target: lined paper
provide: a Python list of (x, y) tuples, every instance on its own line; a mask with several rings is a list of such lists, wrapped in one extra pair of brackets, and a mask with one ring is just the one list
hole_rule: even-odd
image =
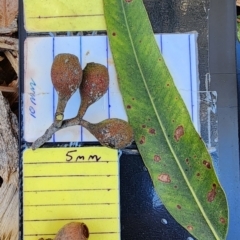
[[(107, 118), (118, 118), (127, 120), (127, 118), (117, 80), (116, 73), (110, 48), (107, 36), (69, 36), (67, 37), (28, 37), (25, 42), (25, 59), (23, 119), (24, 139), (28, 142), (33, 142), (44, 133), (54, 120), (54, 116), (57, 104), (57, 94), (53, 87), (50, 76), (51, 65), (55, 56), (60, 53), (71, 53), (76, 55), (79, 59), (83, 68), (85, 67), (88, 62), (95, 62), (103, 64), (108, 68), (110, 79), (109, 91), (98, 101), (89, 107), (83, 118), (93, 123), (99, 122)], [(172, 76), (179, 91), (186, 105), (196, 129), (199, 130), (198, 99), (198, 82), (197, 53), (196, 32), (183, 34), (159, 34), (155, 35), (158, 46), (161, 51)], [(62, 130), (53, 135), (51, 142), (88, 142), (97, 140), (88, 131), (79, 126), (74, 126)], [(80, 98), (78, 90), (68, 102), (65, 112), (65, 119), (76, 116), (80, 103)]]
[(72, 221), (83, 222), (89, 227), (91, 240), (103, 239), (110, 240), (120, 240), (120, 234), (119, 192), (118, 151), (103, 147), (83, 147), (81, 148), (52, 148), (38, 149), (34, 151), (28, 149), (23, 154), (23, 214), (24, 240), (37, 240), (40, 238), (53, 238), (59, 229), (64, 225)]
[(73, 0), (69, 1), (63, 0), (24, 0), (24, 12), (25, 20), (24, 18), (25, 28), (27, 32), (48, 32), (71, 31), (75, 31), (106, 30), (103, 8), (102, 0)]

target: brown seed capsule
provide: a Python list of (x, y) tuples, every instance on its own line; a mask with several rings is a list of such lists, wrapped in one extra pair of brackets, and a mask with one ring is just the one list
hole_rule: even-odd
[(82, 119), (79, 123), (84, 127), (97, 138), (101, 145), (106, 146), (111, 148), (120, 149), (124, 148), (128, 146), (132, 143), (133, 139), (133, 132), (132, 128), (129, 123), (123, 120), (115, 118), (111, 118), (113, 119), (108, 119), (98, 123), (94, 124), (88, 122)]
[(58, 232), (54, 240), (87, 240), (89, 237), (89, 231), (87, 226), (83, 223), (75, 222), (71, 222), (62, 227)]
[(60, 127), (62, 123), (64, 116), (64, 112), (67, 102), (73, 94), (79, 87), (82, 80), (82, 69), (78, 59), (75, 55), (71, 54), (63, 53), (65, 54), (58, 54), (55, 58), (52, 65), (51, 72), (51, 77), (53, 85), (56, 90), (58, 94), (58, 103), (55, 115), (55, 123), (57, 127)]
[(109, 86), (109, 77), (107, 68), (103, 65), (96, 63), (92, 62), (87, 64), (83, 71), (83, 73), (82, 82), (80, 86), (81, 104), (80, 109), (79, 107), (78, 117), (81, 118), (83, 117), (88, 107), (95, 102), (105, 94)]

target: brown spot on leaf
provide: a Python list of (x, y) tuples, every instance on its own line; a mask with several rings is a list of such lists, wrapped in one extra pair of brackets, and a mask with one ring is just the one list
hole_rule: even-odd
[(131, 105), (127, 105), (127, 109), (131, 109)]
[(146, 125), (144, 124), (143, 123), (142, 128), (146, 128)]
[(132, 100), (135, 100), (135, 98), (132, 98)]
[(142, 136), (139, 142), (140, 144), (144, 144), (145, 142), (145, 136)]
[(170, 183), (171, 182), (171, 178), (170, 178), (169, 174), (162, 173), (164, 174), (160, 174), (158, 177), (158, 180), (165, 183)]
[(185, 160), (188, 165), (189, 163), (189, 159), (187, 157), (186, 160)]
[(176, 208), (181, 209), (181, 206), (179, 205), (176, 206), (178, 207)]
[(132, 2), (132, 0), (124, 0), (128, 3)]
[(209, 169), (211, 169), (211, 165), (210, 162), (209, 162), (205, 160), (204, 159), (203, 164)]
[(177, 127), (174, 134), (174, 139), (177, 141), (181, 140), (180, 139), (184, 134), (184, 129), (182, 125), (181, 125)]
[(216, 184), (213, 184), (213, 187), (209, 193), (208, 191), (207, 198), (208, 202), (212, 202), (215, 198), (217, 193), (216, 190)]
[(176, 186), (175, 184), (174, 188), (178, 188), (177, 184)]
[(155, 162), (159, 162), (161, 159), (162, 158), (158, 155), (154, 155), (154, 160)]
[(188, 231), (192, 231), (193, 230), (193, 226), (189, 225), (190, 226), (187, 226)]
[(116, 33), (114, 32), (113, 31), (112, 36), (116, 36)]
[(200, 173), (195, 174), (199, 177), (200, 175)]
[(168, 82), (167, 86), (169, 87), (170, 85)]
[(225, 218), (221, 217), (220, 220), (221, 223), (223, 224), (227, 223), (226, 222)]
[(149, 130), (150, 135), (151, 134), (156, 134), (156, 133), (155, 129), (151, 128)]

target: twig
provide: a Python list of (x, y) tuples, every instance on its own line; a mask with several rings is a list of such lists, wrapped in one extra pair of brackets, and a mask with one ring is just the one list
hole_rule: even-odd
[(10, 35), (14, 33), (15, 32), (17, 32), (17, 19), (15, 19), (9, 27), (0, 27), (0, 34), (8, 34)]
[[(18, 101), (19, 94), (17, 90), (16, 92), (10, 93), (11, 95), (12, 96), (8, 98), (9, 100), (10, 106), (12, 106), (12, 104)], [(18, 91), (18, 79), (14, 80), (8, 85), (8, 87), (12, 87), (17, 89)]]
[(18, 88), (5, 86), (0, 86), (0, 91), (5, 92), (17, 92), (18, 90)]
[(9, 37), (0, 37), (0, 49), (14, 50), (18, 51), (18, 39), (13, 38)]
[(5, 51), (4, 53), (7, 58), (11, 64), (17, 75), (18, 75), (18, 53), (16, 52), (17, 57), (15, 58), (11, 52), (9, 51)]
[(50, 139), (54, 133), (58, 131), (67, 127), (78, 125), (82, 125), (80, 124), (85, 120), (80, 119), (77, 115), (76, 117), (69, 119), (64, 120), (62, 123), (61, 127), (57, 127), (56, 124), (53, 123), (46, 131), (44, 134), (35, 141), (33, 142), (32, 146), (31, 146), (33, 150), (37, 149), (38, 148)]

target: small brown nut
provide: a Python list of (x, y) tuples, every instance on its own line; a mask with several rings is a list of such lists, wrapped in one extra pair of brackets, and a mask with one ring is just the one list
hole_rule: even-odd
[(58, 232), (54, 240), (87, 240), (89, 237), (89, 232), (88, 228), (84, 223), (76, 222), (70, 222), (62, 227)]
[(78, 57), (72, 54), (62, 53), (64, 54), (58, 54), (55, 58), (52, 65), (51, 70), (51, 77), (53, 85), (57, 92), (58, 96), (58, 102), (56, 111), (55, 116), (55, 126), (60, 127), (64, 118), (64, 111), (67, 103), (70, 98), (79, 87), (81, 83), (82, 79), (82, 70)]
[(78, 114), (78, 115), (81, 119), (84, 115), (88, 107), (92, 104), (98, 100), (107, 92), (109, 85), (109, 76), (107, 68), (103, 65), (98, 63), (91, 62), (86, 65), (86, 66), (83, 71), (83, 75), (81, 85), (80, 84), (81, 105)]
[(127, 122), (121, 119), (115, 118), (109, 118), (111, 119), (107, 119), (95, 124), (90, 123), (82, 119), (80, 124), (84, 127), (97, 138), (101, 145), (111, 148), (117, 149), (121, 149), (131, 145), (134, 139), (134, 135), (133, 130), (130, 124)]

